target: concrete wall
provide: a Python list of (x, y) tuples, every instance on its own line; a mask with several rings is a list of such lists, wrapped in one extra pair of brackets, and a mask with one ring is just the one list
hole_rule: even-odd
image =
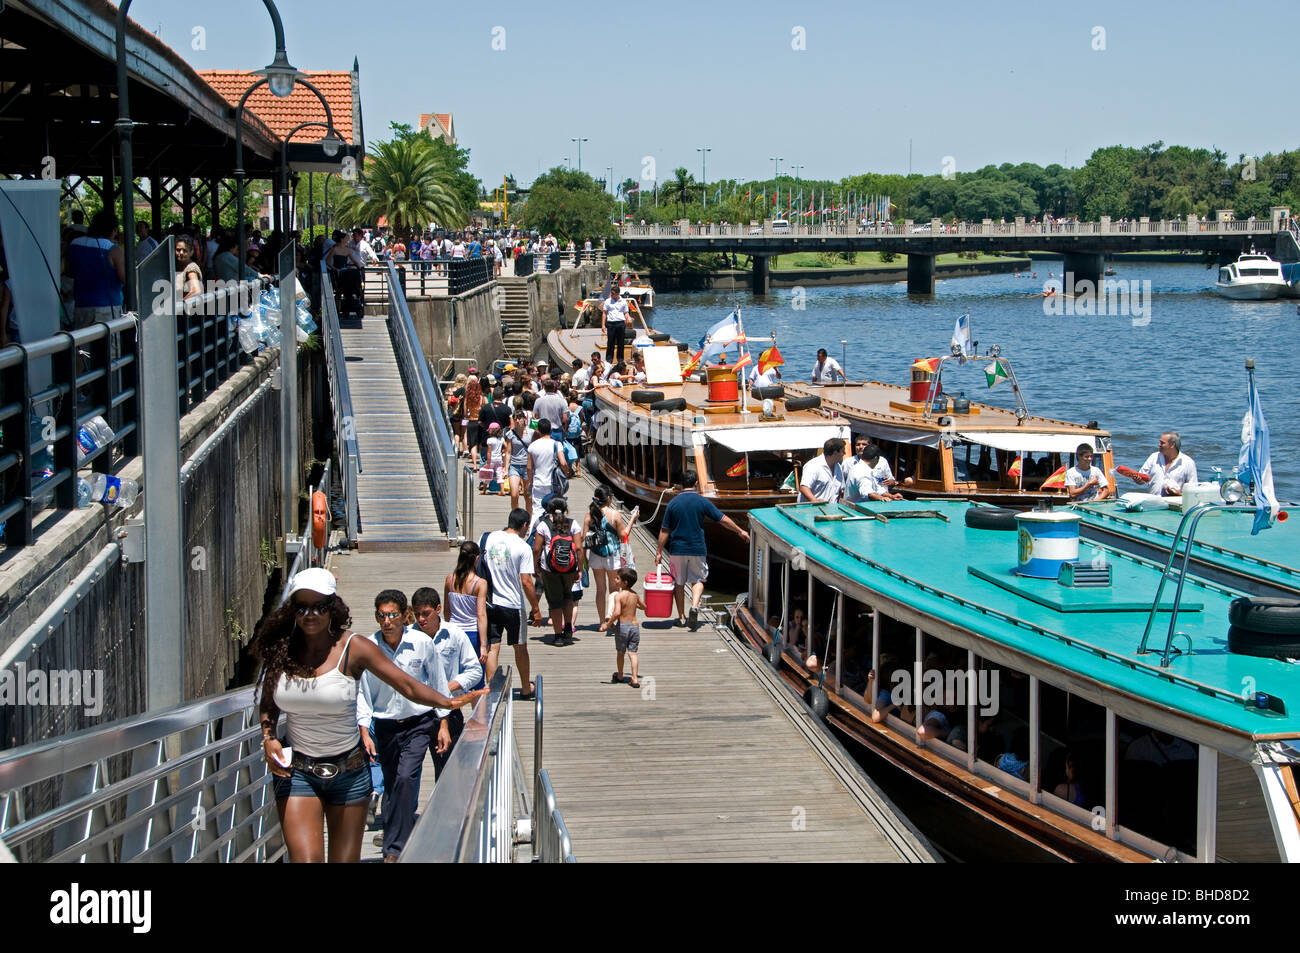
[(578, 315), (574, 306), (583, 298), (584, 288), (587, 296), (592, 296), (601, 290), (609, 279), (609, 267), (607, 261), (587, 264), (581, 264), (575, 268), (564, 268), (554, 273), (532, 275), (529, 279), (529, 297), (532, 319), (534, 355), (544, 349), (547, 335), (562, 326), (570, 327)]
[[(482, 368), (505, 356), (500, 327), (499, 305), (496, 282), (491, 282), (466, 294), (453, 297), (408, 297), (408, 306), (421, 348), (434, 374), (442, 367), (440, 361), (446, 357), (467, 358)], [(457, 369), (464, 372), (466, 364), (457, 360)]]

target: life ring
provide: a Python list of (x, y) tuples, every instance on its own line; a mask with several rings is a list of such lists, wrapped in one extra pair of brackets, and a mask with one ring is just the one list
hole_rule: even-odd
[(325, 549), (328, 538), (328, 502), (326, 494), (320, 491), (315, 491), (312, 496), (312, 542), (316, 549)]
[(1287, 635), (1259, 632), (1237, 626), (1230, 626), (1228, 630), (1228, 649), (1230, 653), (1258, 657), (1284, 659), (1289, 658), (1300, 658), (1300, 635)]
[(970, 506), (964, 515), (965, 525), (972, 528), (1004, 531), (1009, 530), (1017, 530), (1016, 511), (1008, 508), (983, 506)]
[(655, 390), (635, 390), (630, 393), (630, 398), (632, 402), (640, 404), (647, 404), (663, 400), (665, 395), (664, 392)]
[(687, 402), (685, 398), (678, 397), (670, 399), (656, 401), (649, 404), (649, 410), (653, 412), (680, 411), (687, 409)]
[(785, 407), (787, 411), (792, 412), (802, 410), (820, 408), (822, 400), (820, 396), (811, 396), (809, 397), (793, 398), (785, 400)]
[(1228, 620), (1231, 625), (1250, 632), (1273, 636), (1292, 636), (1300, 638), (1300, 601), (1286, 599), (1254, 597), (1240, 597), (1233, 600), (1229, 607)]
[(752, 398), (756, 400), (775, 399), (781, 399), (785, 397), (783, 385), (778, 385), (754, 387), (751, 391)]

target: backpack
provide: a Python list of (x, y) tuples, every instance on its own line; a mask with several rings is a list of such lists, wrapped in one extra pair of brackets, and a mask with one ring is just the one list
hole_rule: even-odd
[(554, 457), (551, 484), (552, 495), (560, 497), (566, 497), (569, 489), (569, 480), (561, 466), (563, 452), (559, 442), (552, 440)]
[(568, 519), (568, 525), (562, 534), (554, 524), (552, 517), (545, 517), (550, 532), (550, 536), (543, 554), (544, 566), (550, 571), (558, 573), (568, 573), (578, 569), (578, 543), (573, 528), (573, 521)]
[(486, 542), (491, 532), (485, 531), (481, 536), (479, 542), (480, 554), (476, 561), (474, 569), (476, 574), (486, 582), (486, 600), (490, 604), (494, 590), (493, 581), (486, 557)]
[(595, 555), (605, 557), (612, 555), (614, 550), (613, 543), (606, 521), (603, 516), (587, 535), (584, 546)]

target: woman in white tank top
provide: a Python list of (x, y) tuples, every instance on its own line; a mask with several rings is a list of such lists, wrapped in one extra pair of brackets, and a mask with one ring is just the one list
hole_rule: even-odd
[[(252, 648), (263, 667), (258, 680), (264, 753), (270, 771), (275, 775), (277, 807), (291, 862), (324, 862), (324, 823), (329, 823), (329, 862), (358, 862), (371, 788), (368, 759), (361, 745), (356, 719), (357, 681), (367, 670), (412, 701), (433, 707), (454, 708), (474, 704), (486, 689), (450, 698), (426, 686), (393, 665), (372, 641), (352, 638), (350, 610), (336, 595), (337, 583), (328, 569), (301, 570), (294, 578), (287, 600), (259, 625)], [(285, 712), (291, 759), (274, 734), (280, 712)]]
[(455, 570), (447, 576), (444, 582), (443, 599), (448, 621), (460, 627), (469, 637), (479, 655), (481, 665), (486, 665), (488, 652), (486, 612), (487, 600), (487, 582), (474, 571), (481, 551), (477, 543), (468, 540), (461, 545)]

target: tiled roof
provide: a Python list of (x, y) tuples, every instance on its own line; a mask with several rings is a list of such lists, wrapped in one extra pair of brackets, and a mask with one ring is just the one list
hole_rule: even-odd
[(421, 114), (419, 124), (419, 130), (424, 131), (429, 127), (432, 121), (436, 118), (439, 124), (454, 138), (454, 132), (452, 128), (452, 114), (433, 114)]
[[(289, 97), (282, 99), (274, 97), (264, 85), (250, 96), (245, 108), (263, 121), (280, 138), (302, 122), (325, 121), (324, 111), (318, 98), (306, 87), (298, 85)], [(327, 72), (305, 72), (308, 81), (318, 88), (329, 103), (336, 129), (347, 143), (355, 144), (353, 75), (349, 72), (331, 71)], [(258, 79), (257, 74), (240, 71), (208, 70), (197, 74), (235, 107), (250, 85)], [(320, 133), (313, 138), (319, 138), (325, 131), (308, 129), (299, 133), (294, 141), (310, 141), (313, 132)]]

